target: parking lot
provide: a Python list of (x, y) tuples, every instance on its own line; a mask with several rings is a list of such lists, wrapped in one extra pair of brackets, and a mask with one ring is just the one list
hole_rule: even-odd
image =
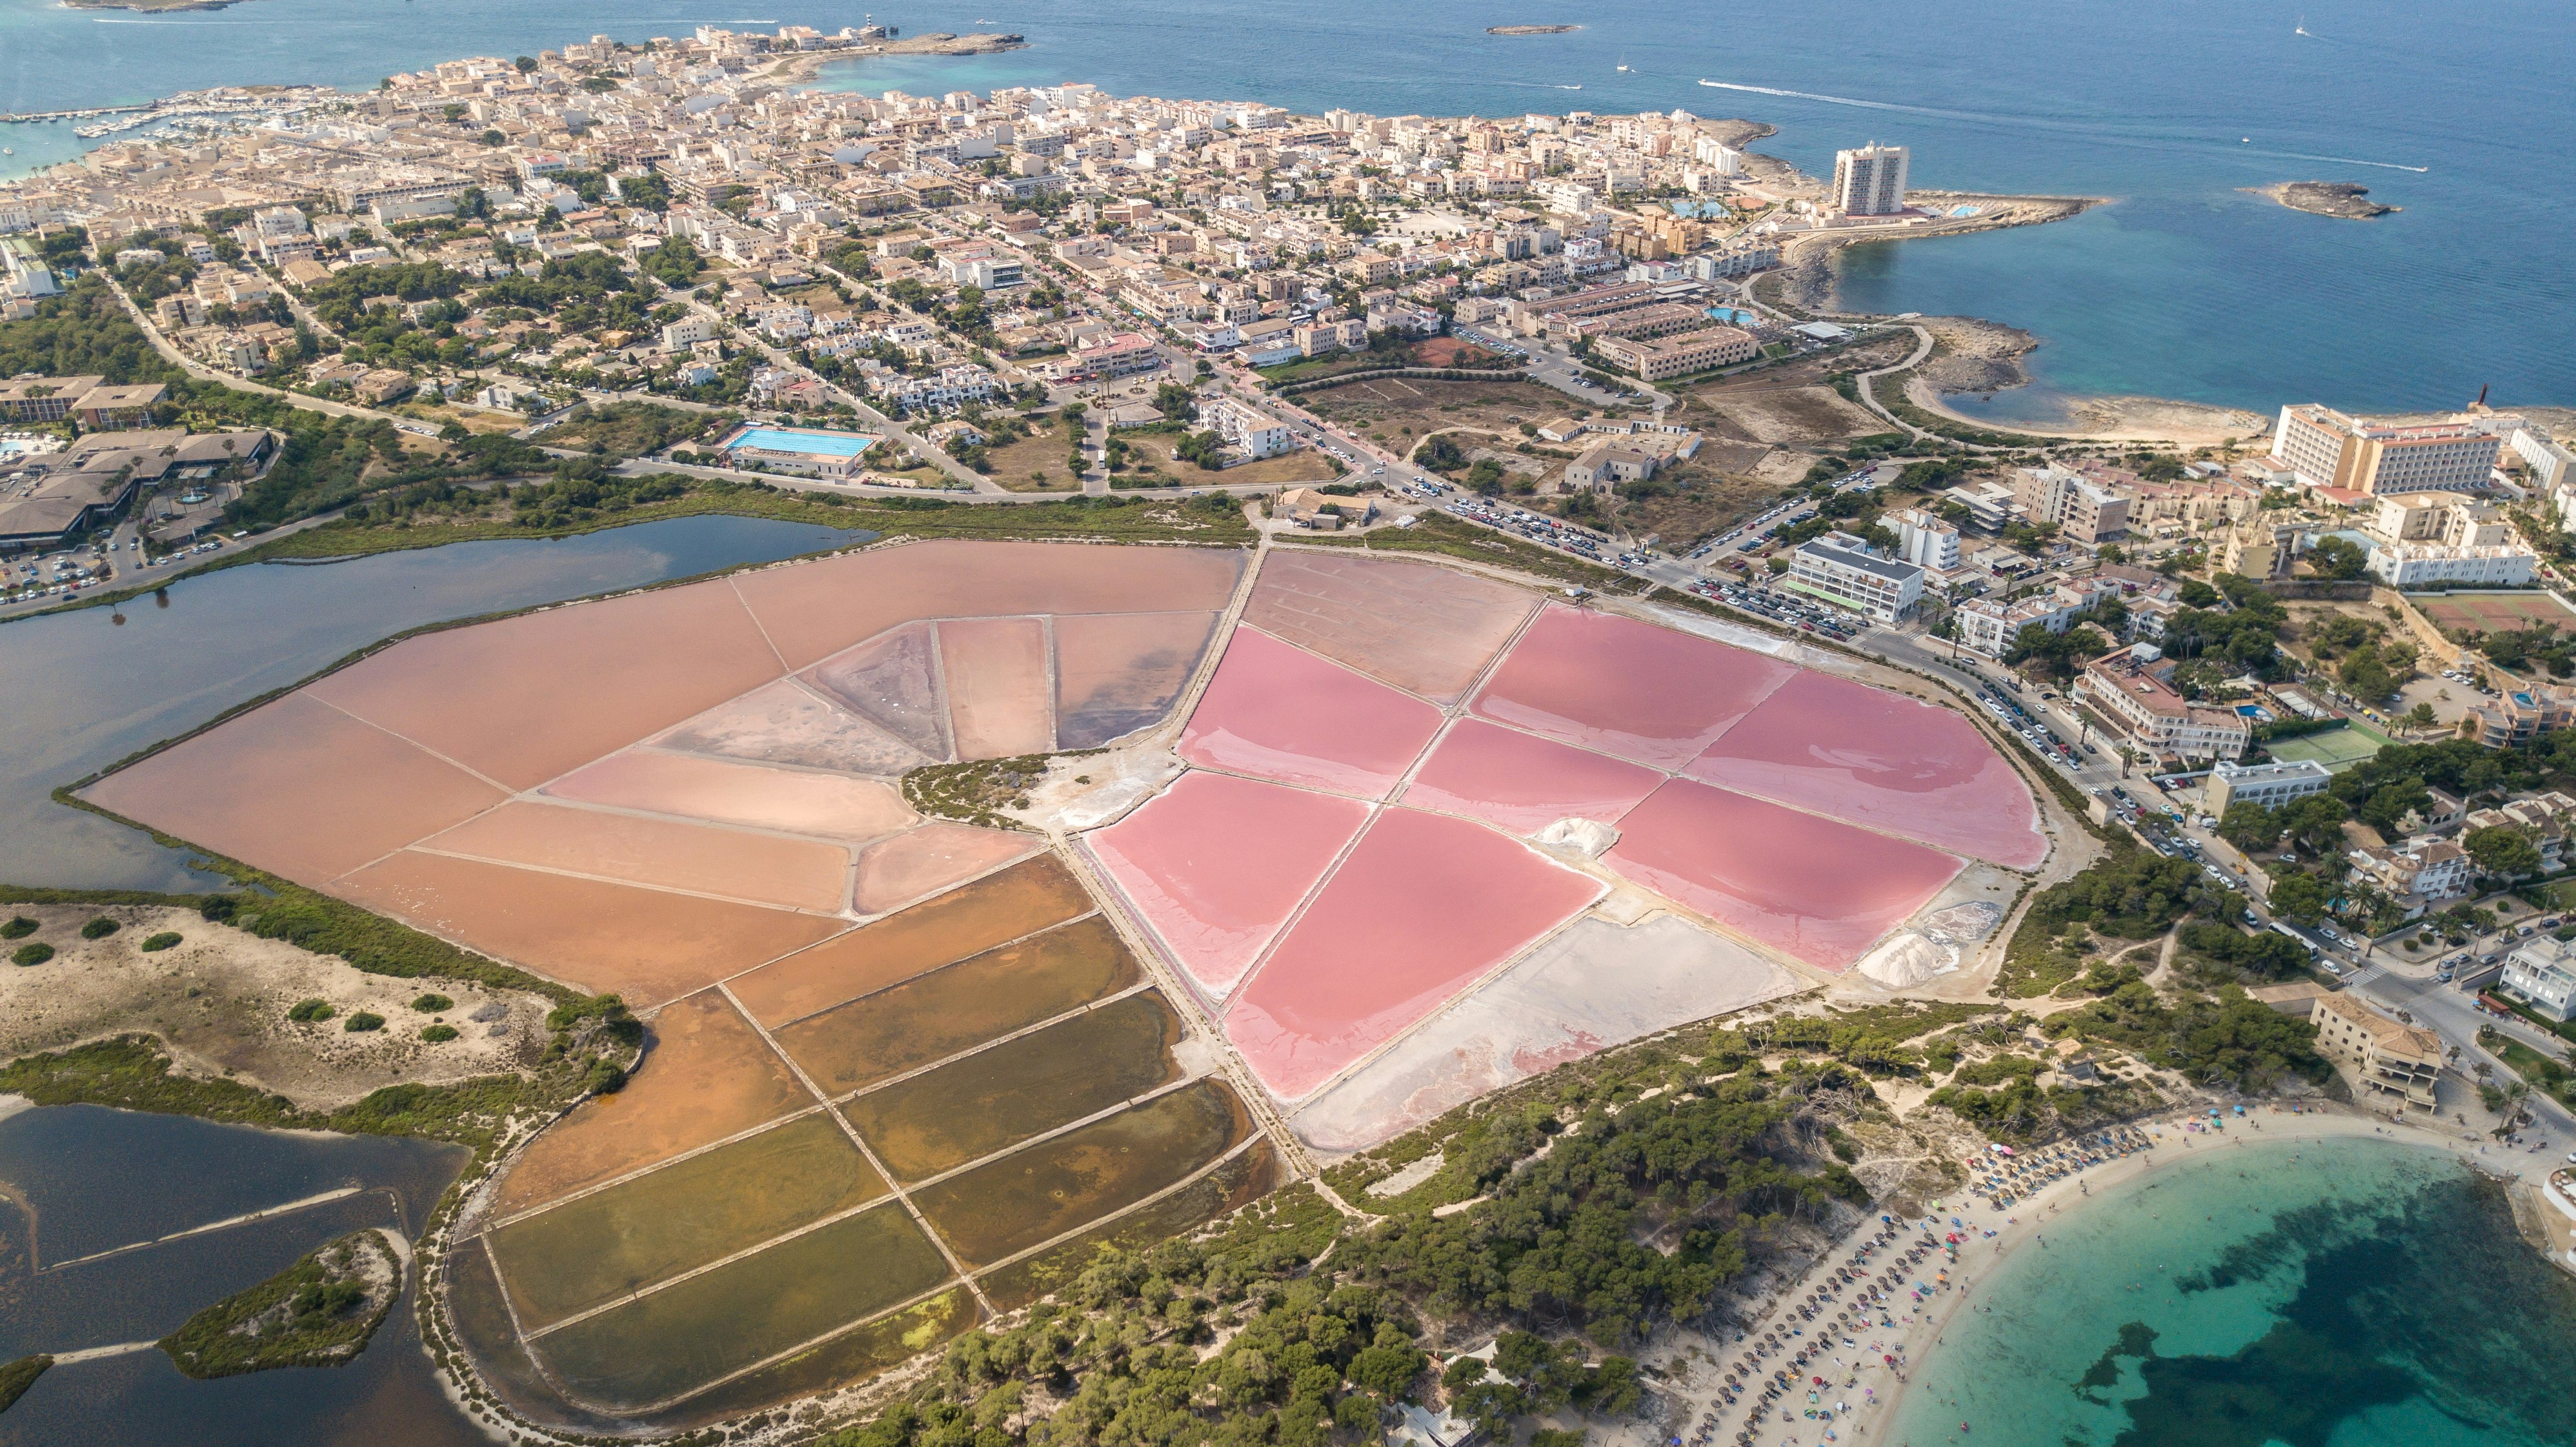
[(1870, 625), (1863, 616), (1828, 606), (1800, 595), (1764, 588), (1702, 581), (1693, 585), (1693, 591), (1763, 618), (1835, 641), (1848, 643)]

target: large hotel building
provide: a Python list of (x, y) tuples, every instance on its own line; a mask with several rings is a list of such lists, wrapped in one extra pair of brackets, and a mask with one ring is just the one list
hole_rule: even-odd
[(2498, 437), (2464, 421), (2399, 426), (2350, 417), (2316, 403), (2283, 407), (2270, 457), (2293, 471), (2303, 484), (2366, 494), (2474, 490), (2486, 481), (2500, 453)]

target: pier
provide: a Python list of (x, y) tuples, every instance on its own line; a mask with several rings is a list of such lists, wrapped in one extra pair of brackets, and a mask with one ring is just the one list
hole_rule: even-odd
[(139, 104), (44, 112), (16, 113), (0, 113), (0, 123), (30, 123), (40, 121), (85, 119), (110, 115), (138, 113), (153, 110), (158, 102)]

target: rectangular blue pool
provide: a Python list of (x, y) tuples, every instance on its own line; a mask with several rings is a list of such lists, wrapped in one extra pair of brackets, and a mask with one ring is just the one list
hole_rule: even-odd
[(746, 449), (845, 458), (858, 457), (879, 439), (866, 435), (764, 427), (747, 427), (723, 443), (724, 450)]

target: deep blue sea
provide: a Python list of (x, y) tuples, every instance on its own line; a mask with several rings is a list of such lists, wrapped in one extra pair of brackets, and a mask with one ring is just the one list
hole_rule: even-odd
[[(1917, 182), (1947, 188), (2102, 195), (2116, 202), (2065, 224), (1847, 253), (1845, 299), (1869, 310), (1974, 314), (2028, 328), (2048, 342), (2033, 360), (2043, 383), (2000, 405), (1998, 414), (2037, 415), (2061, 392), (2157, 395), (2253, 407), (2311, 398), (2363, 410), (2457, 406), (2491, 383), (2500, 402), (2576, 404), (2576, 242), (2564, 195), (2576, 146), (2576, 27), (2566, 0), (2496, 0), (2455, 8), (2405, 0), (1763, 0), (1731, 5), (1549, 0), (1236, 0), (943, 0), (875, 12), (908, 32), (1011, 29), (1028, 35), (1029, 49), (985, 58), (869, 60), (836, 69), (827, 84), (920, 92), (1084, 79), (1120, 93), (1259, 99), (1312, 112), (1340, 104), (1384, 114), (1671, 110), (1745, 115), (1780, 127), (1766, 147), (1812, 171), (1830, 168), (1832, 150), (1875, 138), (1911, 146)], [(868, 10), (807, 0), (248, 0), (219, 11), (154, 16), (70, 11), (49, 0), (0, 0), (0, 109), (49, 109), (127, 100), (216, 83), (315, 81), (354, 85), (458, 54), (521, 54), (602, 32), (633, 41), (698, 25), (857, 24)], [(2297, 214), (2239, 189), (2292, 179), (2359, 180), (2403, 212), (2368, 224)], [(79, 144), (60, 126), (0, 127), (1, 166), (62, 159)], [(1572, 35), (1492, 38), (1488, 24), (1580, 22)]]

